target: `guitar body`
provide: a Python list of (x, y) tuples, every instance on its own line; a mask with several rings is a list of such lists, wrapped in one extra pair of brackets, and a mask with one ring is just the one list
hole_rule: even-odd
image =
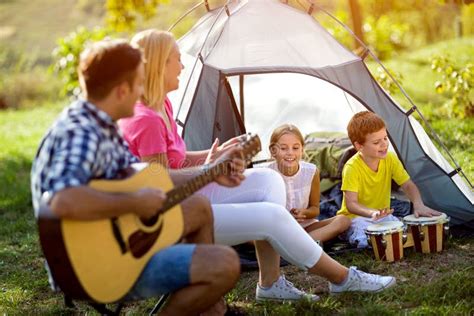
[[(63, 292), (75, 298), (81, 298), (103, 303), (108, 303), (118, 301), (130, 291), (149, 260), (156, 252), (179, 241), (183, 232), (183, 216), (179, 204), (159, 215), (152, 223), (144, 224), (138, 217), (132, 214), (126, 214), (116, 218), (92, 221), (61, 220), (57, 218), (42, 217), (40, 212), (39, 224), (40, 240), (51, 271), (55, 280)], [(95, 180), (90, 182), (89, 186), (100, 191), (117, 193), (126, 192), (135, 192), (142, 188), (157, 188), (167, 191), (173, 188), (173, 184), (165, 169), (160, 164), (151, 164), (129, 178), (121, 180)]]
[[(229, 158), (215, 164), (200, 175), (175, 188), (165, 168), (156, 163), (148, 164), (141, 164), (144, 168), (130, 176), (119, 180), (95, 180), (90, 182), (89, 186), (99, 191), (114, 193), (135, 192), (143, 188), (155, 188), (166, 191), (166, 200), (159, 215), (145, 223), (132, 213), (113, 218), (91, 221), (84, 221), (61, 219), (55, 216), (43, 201), (39, 211), (38, 223), (41, 246), (54, 279), (65, 294), (74, 299), (82, 299), (100, 303), (109, 303), (119, 301), (130, 291), (151, 257), (158, 251), (179, 241), (183, 233), (183, 216), (179, 203), (220, 175), (231, 173)], [(257, 135), (244, 135), (241, 141), (243, 159), (248, 160), (261, 150), (261, 143)]]

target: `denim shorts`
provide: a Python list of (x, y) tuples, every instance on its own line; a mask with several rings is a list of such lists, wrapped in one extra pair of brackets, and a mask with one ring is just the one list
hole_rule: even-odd
[(165, 248), (152, 256), (135, 284), (129, 293), (125, 297), (126, 301), (138, 300), (160, 296), (164, 294), (173, 292), (189, 285), (190, 283), (190, 271), (192, 258), (196, 245), (192, 244), (179, 244)]

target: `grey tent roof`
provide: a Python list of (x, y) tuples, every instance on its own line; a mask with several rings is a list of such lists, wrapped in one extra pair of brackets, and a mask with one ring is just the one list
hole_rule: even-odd
[[(311, 132), (328, 125), (328, 118), (323, 115), (330, 107), (334, 122), (344, 129), (348, 119), (352, 114), (363, 109), (368, 109), (378, 114), (385, 120), (392, 146), (421, 192), (425, 203), (450, 215), (452, 224), (467, 224), (474, 227), (474, 192), (439, 152), (418, 122), (411, 115), (413, 111), (407, 111), (398, 105), (376, 82), (361, 59), (342, 46), (316, 21), (309, 15), (276, 0), (250, 0), (246, 1), (233, 1), (226, 10), (218, 9), (209, 12), (199, 20), (193, 28), (178, 41), (186, 68), (181, 77), (181, 87), (172, 97), (177, 115), (177, 120), (183, 124), (183, 136), (190, 150), (209, 148), (216, 136), (224, 140), (245, 131), (247, 125), (257, 126), (256, 122), (267, 119), (267, 125), (252, 131), (267, 136), (273, 127), (285, 122), (290, 122), (303, 127), (303, 132)], [(288, 73), (299, 74), (312, 80), (301, 93), (311, 96), (305, 104), (289, 99), (283, 107), (277, 104), (283, 99), (269, 103), (273, 95), (289, 92), (298, 84)], [(265, 76), (271, 77), (280, 76), (286, 89), (263, 88), (256, 94), (259, 101), (249, 100), (246, 91), (250, 91), (252, 82), (265, 81)], [(265, 116), (245, 116), (245, 122), (240, 118), (237, 100), (242, 86), (246, 114), (258, 113), (258, 107), (267, 109)], [(318, 87), (324, 90), (324, 101), (312, 94)], [(240, 75), (245, 85), (239, 85), (237, 79)], [(257, 110), (247, 110), (253, 107)]]
[[(211, 12), (197, 23), (195, 28), (180, 40), (180, 48), (192, 55), (196, 55), (205, 39), (212, 24), (216, 23), (209, 36), (202, 52), (207, 64), (217, 69), (234, 70), (244, 68), (249, 71), (253, 68), (259, 71), (263, 68), (270, 69), (284, 65), (290, 67), (318, 68), (343, 64), (349, 62), (354, 61), (358, 58), (345, 49), (313, 19), (305, 13), (278, 2), (261, 0), (237, 2), (232, 9), (232, 18), (228, 19), (226, 13)], [(313, 30), (317, 31), (303, 32), (300, 30)]]

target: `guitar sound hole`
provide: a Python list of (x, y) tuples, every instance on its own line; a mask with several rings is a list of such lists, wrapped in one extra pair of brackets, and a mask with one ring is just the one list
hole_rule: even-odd
[(151, 227), (157, 222), (158, 218), (159, 215), (156, 215), (152, 217), (147, 219), (140, 218), (141, 222), (146, 226)]

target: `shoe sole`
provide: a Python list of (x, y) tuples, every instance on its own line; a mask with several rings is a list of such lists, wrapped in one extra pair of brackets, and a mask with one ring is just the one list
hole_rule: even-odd
[(333, 292), (329, 292), (330, 295), (339, 295), (344, 293), (353, 292), (358, 292), (373, 293), (377, 293), (394, 286), (395, 284), (396, 286), (396, 279), (394, 278), (393, 277), (392, 281), (385, 286), (377, 290), (373, 291), (364, 291), (360, 290), (356, 291), (349, 291)]
[[(301, 300), (305, 300), (305, 298), (286, 299), (280, 298), (256, 298), (256, 301), (259, 302), (271, 301), (275, 301), (286, 302), (284, 301), (291, 302), (296, 302)], [(309, 300), (314, 302), (320, 300), (320, 297), (319, 296), (317, 299), (313, 299)]]

